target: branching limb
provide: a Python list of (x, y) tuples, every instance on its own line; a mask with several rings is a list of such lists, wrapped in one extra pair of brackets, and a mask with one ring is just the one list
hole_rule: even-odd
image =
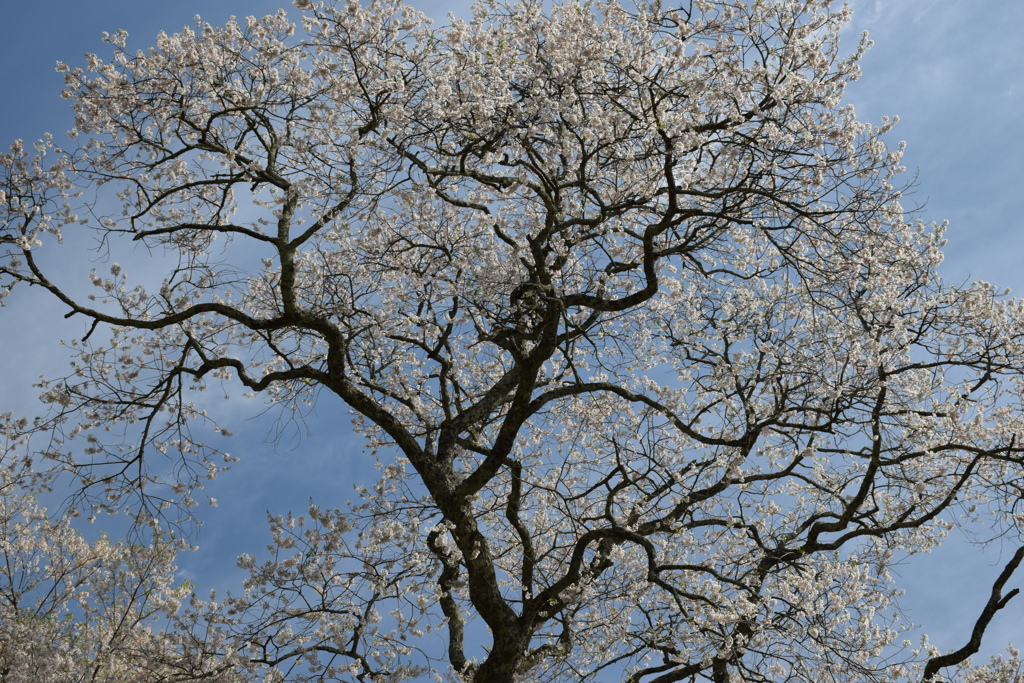
[(1003, 597), (1002, 590), (1009, 579), (1024, 559), (1024, 546), (1020, 546), (1014, 554), (992, 586), (989, 599), (975, 624), (970, 639), (966, 645), (953, 652), (931, 658), (927, 661), (921, 683), (926, 683), (934, 679), (940, 670), (959, 664), (979, 651), (984, 634), (996, 612), (1004, 608), (1010, 600), (1019, 593), (1021, 589), (1015, 588)]

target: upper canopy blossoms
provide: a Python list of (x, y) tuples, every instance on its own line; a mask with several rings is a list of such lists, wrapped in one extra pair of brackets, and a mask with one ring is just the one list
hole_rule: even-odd
[[(219, 469), (187, 425), (207, 412), (191, 402), (210, 377), (231, 378), (271, 400), (295, 407), (323, 387), (347, 401), (372, 447), (397, 447), (416, 473), (392, 468), (357, 550), (375, 558), (402, 547), (402, 580), (428, 618), (447, 620), (449, 665), (461, 675), (481, 681), (579, 679), (613, 666), (630, 672), (633, 680), (885, 680), (910, 674), (888, 655), (902, 625), (888, 617), (894, 558), (933, 546), (962, 512), (991, 511), (1003, 531), (1016, 530), (1021, 447), (1022, 307), (985, 284), (949, 289), (936, 278), (943, 230), (912, 222), (898, 202), (901, 147), (891, 151), (880, 138), (893, 124), (864, 125), (840, 101), (860, 55), (839, 56), (839, 32), (849, 13), (821, 1), (693, 2), (672, 9), (657, 3), (478, 4), (470, 18), (437, 30), (407, 5), (381, 2), (297, 5), (306, 12), (300, 34), (283, 14), (161, 36), (151, 50), (129, 53), (124, 33), (109, 36), (115, 57), (66, 72), (80, 146), (49, 164), (17, 148), (2, 157), (4, 283), (36, 283), (110, 334), (100, 346), (81, 341), (73, 376), (49, 384), (45, 396), (57, 406), (51, 427), (70, 436), (122, 425), (124, 440), (92, 437), (83, 455), (60, 443), (49, 453), (104, 489), (94, 505), (191, 503), (189, 474)], [(91, 277), (97, 297), (83, 302), (48, 275), (40, 239), (78, 220), (111, 243), (124, 237), (155, 248), (152, 269), (167, 268), (156, 286), (131, 285), (119, 266)], [(364, 627), (338, 627), (338, 635), (318, 629), (280, 653), (282, 663), (335, 647), (327, 675), (372, 674), (341, 642)], [(186, 462), (164, 490), (151, 451), (177, 451)], [(480, 617), (492, 633), (489, 651), (464, 641), (464, 621)], [(100, 196), (88, 213), (75, 209), (77, 187)], [(404, 525), (383, 524), (396, 508), (410, 515)], [(395, 584), (378, 598), (403, 602)], [(289, 582), (325, 579), (285, 572)]]

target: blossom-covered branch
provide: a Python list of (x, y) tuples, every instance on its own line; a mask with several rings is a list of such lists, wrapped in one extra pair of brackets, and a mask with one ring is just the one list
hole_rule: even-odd
[[(989, 514), (998, 534), (1018, 534), (1024, 423), (1024, 307), (986, 283), (950, 287), (938, 277), (944, 226), (927, 226), (901, 206), (901, 146), (884, 142), (896, 119), (866, 125), (841, 100), (868, 42), (844, 57), (838, 43), (850, 11), (823, 0), (692, 0), (671, 8), (657, 2), (479, 3), (470, 17), (439, 28), (399, 1), (302, 2), (301, 26), (279, 14), (160, 35), (154, 48), (130, 51), (124, 33), (107, 36), (114, 55), (63, 71), (76, 120), (73, 151), (47, 140), (0, 155), (0, 287), (39, 285), (88, 323), (68, 376), (45, 383), (53, 414), (37, 425), (55, 437), (46, 454), (82, 478), (81, 506), (171, 515), (176, 502), (193, 514), (202, 478), (218, 474), (226, 457), (203, 441), (216, 419), (201, 393), (213, 379), (232, 383), (287, 410), (331, 391), (354, 412), (356, 429), (385, 463), (379, 488), (351, 510), (272, 519), (276, 550), (266, 565), (244, 558), (250, 582), (229, 601), (196, 602), (189, 615), (214, 644), (203, 655), (276, 680), (399, 680), (432, 668), (438, 677), (482, 682), (596, 680), (614, 670), (633, 683), (680, 681), (900, 680), (925, 665), (899, 642), (908, 627), (893, 611), (893, 563), (937, 544), (956, 523)], [(87, 276), (95, 294), (83, 298), (50, 256), (62, 229), (149, 248), (145, 276), (132, 281), (119, 264)], [(445, 648), (426, 635), (446, 631)]]

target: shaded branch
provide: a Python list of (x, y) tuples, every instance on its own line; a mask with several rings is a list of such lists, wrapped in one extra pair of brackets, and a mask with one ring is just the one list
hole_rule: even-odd
[(1024, 546), (1020, 546), (994, 583), (988, 600), (973, 628), (971, 637), (967, 644), (953, 652), (931, 658), (927, 661), (922, 679), (922, 683), (933, 680), (940, 670), (959, 664), (979, 651), (984, 634), (995, 614), (1006, 606), (1009, 601), (1019, 593), (1021, 589), (1015, 588), (1003, 597), (1002, 590), (1005, 585), (1024, 558)]

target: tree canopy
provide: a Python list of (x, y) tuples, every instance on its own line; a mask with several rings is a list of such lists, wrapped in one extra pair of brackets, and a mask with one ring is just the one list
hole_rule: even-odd
[[(838, 39), (850, 11), (823, 0), (650, 2), (484, 3), (440, 28), (400, 1), (297, 3), (300, 26), (281, 14), (158, 36), (155, 47), (134, 52), (123, 32), (106, 36), (114, 56), (63, 70), (76, 121), (70, 150), (50, 138), (0, 154), (0, 295), (27, 285), (46, 289), (86, 325), (67, 376), (45, 384), (51, 414), (30, 424), (9, 418), (9, 462), (31, 432), (49, 435), (41, 454), (78, 478), (75, 513), (127, 510), (155, 535), (152, 545), (65, 543), (92, 573), (74, 584), (118, 587), (84, 618), (137, 625), (89, 655), (103, 680), (248, 680), (475, 681), (934, 681), (974, 653), (990, 619), (1017, 592), (1001, 593), (1024, 552), (1011, 556), (963, 649), (946, 655), (909, 649), (891, 568), (901, 557), (933, 548), (957, 524), (984, 520), (994, 535), (1020, 541), (1023, 412), (1024, 308), (988, 283), (950, 287), (938, 277), (944, 226), (927, 224), (901, 206), (901, 149), (882, 140), (895, 122), (861, 123), (841, 98), (868, 43), (844, 57)], [(230, 464), (216, 444), (217, 415), (202, 392), (212, 382), (226, 382), (290, 411), (331, 393), (345, 402), (382, 475), (354, 504), (323, 500), (301, 517), (273, 517), (271, 555), (238, 560), (250, 577), (237, 593), (207, 601), (174, 584), (166, 526), (198, 512), (203, 482)], [(37, 556), (46, 533), (74, 535), (19, 496), (30, 475), (10, 464), (0, 525), (7, 558)], [(52, 255), (69, 232), (90, 232), (102, 245), (141, 244), (132, 281), (117, 262), (89, 275), (94, 294), (82, 296)], [(18, 571), (5, 572), (4, 631), (22, 644), (63, 624)], [(959, 673), (973, 682), (1020, 674), (1015, 652), (1009, 659)], [(0, 649), (0, 667), (30, 660)], [(152, 566), (145, 582), (121, 567)], [(153, 596), (141, 608), (123, 594)]]

